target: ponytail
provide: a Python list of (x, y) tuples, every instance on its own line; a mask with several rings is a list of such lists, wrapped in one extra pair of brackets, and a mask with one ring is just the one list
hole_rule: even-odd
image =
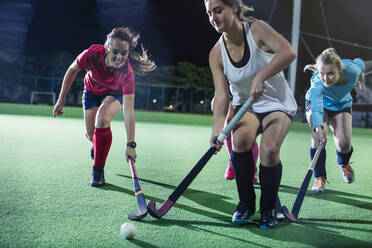
[(317, 67), (320, 63), (327, 64), (334, 64), (340, 72), (342, 70), (341, 59), (339, 55), (337, 54), (335, 49), (333, 48), (327, 48), (318, 56), (316, 60), (316, 64), (309, 64), (304, 67), (304, 73), (306, 70), (310, 70), (314, 72), (318, 72)]

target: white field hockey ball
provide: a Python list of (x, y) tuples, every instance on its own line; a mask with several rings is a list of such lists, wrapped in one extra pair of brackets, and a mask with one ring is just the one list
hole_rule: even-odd
[(120, 231), (121, 235), (125, 237), (127, 239), (132, 239), (136, 234), (137, 230), (134, 224), (127, 222), (123, 224), (122, 225)]

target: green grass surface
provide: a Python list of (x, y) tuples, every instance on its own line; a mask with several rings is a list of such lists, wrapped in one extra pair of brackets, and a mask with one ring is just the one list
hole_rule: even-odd
[[(260, 230), (256, 225), (259, 218), (258, 212), (253, 217), (253, 223), (242, 226), (231, 225), (231, 216), (238, 200), (234, 181), (226, 181), (223, 177), (227, 162), (227, 153), (223, 150), (213, 157), (185, 193), (160, 221), (149, 216), (140, 221), (129, 221), (125, 214), (137, 211), (129, 167), (124, 158), (125, 132), (122, 121), (112, 121), (113, 140), (105, 171), (107, 185), (102, 188), (93, 188), (89, 186), (91, 170), (90, 144), (84, 137), (85, 131), (80, 108), (65, 108), (65, 118), (56, 118), (45, 116), (52, 111), (50, 106), (36, 106), (0, 104), (0, 166), (1, 170), (0, 191), (0, 247), (372, 247), (372, 188), (370, 160), (372, 129), (353, 129), (353, 144), (355, 151), (352, 158), (357, 180), (352, 184), (345, 184), (336, 163), (336, 155), (332, 138), (327, 146), (327, 171), (330, 184), (326, 186), (326, 193), (317, 195), (308, 191), (297, 223), (280, 223), (276, 230)], [(136, 168), (146, 199), (156, 201), (158, 207), (172, 192), (208, 148), (211, 116), (142, 112), (137, 112), (136, 136), (138, 157)], [(282, 203), (290, 208), (309, 166), (309, 152), (310, 134), (306, 125), (295, 122), (282, 147), (281, 158), (284, 164), (282, 183), (279, 194)], [(128, 241), (119, 235), (120, 225), (128, 221), (136, 225), (138, 232), (134, 240)], [(255, 187), (258, 200), (260, 195), (259, 185)], [(16, 114), (8, 112), (12, 108)]]

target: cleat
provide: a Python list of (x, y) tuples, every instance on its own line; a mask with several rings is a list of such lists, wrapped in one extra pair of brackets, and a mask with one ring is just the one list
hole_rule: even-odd
[(343, 177), (344, 181), (348, 183), (352, 183), (355, 179), (354, 171), (351, 167), (349, 162), (348, 164), (344, 165), (341, 165), (340, 167)]
[(314, 183), (312, 187), (312, 191), (315, 192), (321, 193), (325, 191), (325, 183), (328, 183), (329, 185), (329, 181), (322, 177), (317, 177), (316, 179), (315, 177)]
[(233, 180), (235, 178), (233, 168), (231, 165), (231, 162), (229, 162), (229, 164), (226, 170), (225, 175), (225, 179), (228, 180)]
[(280, 221), (284, 221), (286, 217), (285, 216), (283, 213), (279, 213), (278, 211), (277, 216), (277, 220)]
[(253, 210), (254, 211), (249, 210), (246, 204), (242, 203), (239, 202), (239, 203), (232, 217), (232, 222), (235, 223), (247, 223), (251, 220), (248, 219), (253, 215), (255, 211)]
[(92, 175), (91, 186), (94, 187), (99, 187), (104, 186), (105, 182), (104, 176), (104, 172), (103, 167), (97, 166), (93, 166)]
[(262, 229), (271, 229), (276, 228), (278, 223), (276, 210), (274, 209), (270, 210), (261, 210), (261, 217), (259, 227)]
[(94, 150), (93, 145), (90, 152), (92, 154), (90, 154), (92, 161), (94, 158)]

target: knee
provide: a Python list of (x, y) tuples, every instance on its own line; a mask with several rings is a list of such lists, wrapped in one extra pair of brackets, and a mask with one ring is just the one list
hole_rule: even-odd
[(275, 143), (271, 143), (267, 145), (261, 145), (260, 149), (260, 153), (265, 159), (262, 160), (266, 161), (271, 164), (275, 163), (278, 160), (280, 148), (280, 145), (279, 145)]
[(95, 126), (98, 128), (105, 128), (109, 126), (110, 126), (111, 118), (107, 115), (102, 114), (98, 114), (96, 118), (96, 121)]
[(243, 152), (247, 151), (252, 148), (253, 142), (254, 141), (247, 139), (249, 138), (235, 137), (234, 136), (233, 141), (234, 151), (239, 152)]
[(351, 144), (350, 140), (346, 140), (347, 139), (343, 140), (340, 140), (338, 144), (338, 146), (340, 150), (341, 153), (346, 153), (350, 151), (351, 149)]

